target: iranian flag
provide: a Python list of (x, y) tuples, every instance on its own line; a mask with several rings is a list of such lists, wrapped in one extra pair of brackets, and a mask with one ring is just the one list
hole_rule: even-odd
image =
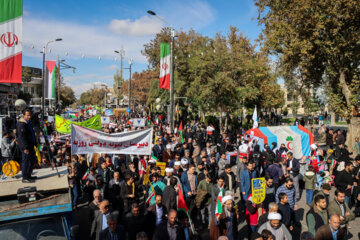
[(23, 5), (22, 0), (0, 0), (0, 83), (21, 83), (22, 75), (22, 21)]
[(170, 89), (170, 68), (171, 64), (170, 51), (170, 44), (168, 43), (161, 43), (160, 49), (161, 47), (160, 54), (160, 75), (159, 88), (168, 89)]
[(55, 99), (55, 91), (56, 79), (55, 77), (56, 61), (46, 61), (46, 72), (45, 89), (46, 89), (45, 94), (45, 99)]
[(181, 137), (181, 142), (184, 143), (183, 132), (183, 127), (182, 122), (181, 120), (178, 130)]
[(221, 188), (217, 198), (216, 200), (216, 204), (215, 215), (217, 216), (221, 214), (223, 211), (222, 206), (221, 202), (222, 204), (222, 198), (224, 197), (225, 193), (224, 188)]

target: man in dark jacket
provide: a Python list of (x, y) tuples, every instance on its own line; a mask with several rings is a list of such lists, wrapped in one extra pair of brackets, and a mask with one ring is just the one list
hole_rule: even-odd
[(277, 157), (274, 161), (274, 163), (270, 165), (266, 171), (269, 174), (273, 177), (273, 184), (275, 188), (276, 191), (279, 186), (281, 181), (284, 175), (282, 169), (280, 165), (280, 159), (278, 158)]
[(178, 182), (176, 178), (175, 177), (171, 177), (170, 180), (170, 185), (165, 187), (164, 191), (163, 192), (163, 201), (162, 199), (163, 204), (167, 210), (173, 209), (177, 209), (176, 198), (177, 200), (177, 193), (175, 189), (175, 185), (176, 186)]
[(236, 186), (236, 181), (234, 173), (231, 171), (231, 167), (230, 164), (226, 164), (225, 167), (225, 171), (219, 176), (223, 176), (225, 180), (225, 190), (234, 191)]
[(326, 143), (327, 147), (333, 149), (334, 146), (333, 141), (333, 129), (330, 129), (326, 134)]
[(182, 240), (186, 239), (185, 234), (181, 227), (176, 223), (177, 213), (177, 211), (173, 209), (169, 212), (167, 220), (157, 226), (156, 228), (152, 239), (155, 240), (171, 240), (175, 239), (178, 240)]
[(22, 154), (22, 161), (21, 165), (22, 171), (22, 182), (27, 183), (32, 183), (37, 178), (31, 176), (33, 170), (35, 165), (36, 157), (35, 153), (34, 146), (36, 146), (36, 139), (35, 132), (32, 126), (30, 121), (31, 117), (31, 111), (27, 109), (23, 113), (23, 117), (18, 121), (17, 126), (17, 139), (19, 148)]
[(315, 236), (316, 230), (320, 228), (321, 226), (326, 224), (328, 221), (328, 216), (326, 206), (327, 208), (325, 196), (321, 195), (319, 195), (315, 197), (314, 201), (316, 205), (310, 209), (306, 215), (306, 220), (308, 228), (308, 231), (314, 235), (312, 236)]
[(156, 195), (155, 200), (155, 204), (151, 205), (147, 210), (145, 215), (146, 219), (146, 224), (148, 236), (152, 236), (156, 227), (167, 220), (166, 219), (167, 210), (165, 207), (162, 203), (162, 196), (160, 195)]
[(126, 229), (128, 239), (131, 240), (135, 240), (136, 238), (136, 234), (143, 231), (146, 225), (145, 218), (144, 214), (140, 212), (140, 209), (138, 204), (134, 202), (131, 206), (131, 212), (127, 213), (123, 221), (124, 224)]
[(287, 154), (288, 158), (287, 163), (287, 171), (289, 172), (289, 176), (293, 179), (294, 186), (295, 188), (297, 201), (298, 199), (299, 201), (300, 197), (299, 180), (300, 164), (298, 159), (295, 159), (292, 152), (288, 152)]
[(113, 239), (121, 240), (125, 240), (125, 233), (124, 228), (122, 225), (118, 225), (118, 217), (116, 213), (115, 212), (110, 214), (106, 217), (108, 227), (100, 232), (100, 240), (115, 240)]
[(353, 164), (350, 162), (345, 162), (345, 169), (338, 174), (335, 179), (336, 187), (341, 190), (345, 191), (345, 201), (350, 207), (351, 203), (351, 196), (352, 186), (354, 183), (355, 182), (352, 176)]
[(329, 221), (329, 224), (324, 225), (317, 229), (315, 237), (316, 240), (334, 240), (332, 233), (336, 233), (337, 238), (339, 240), (344, 238), (346, 231), (346, 230), (339, 227), (340, 225), (340, 219), (338, 215), (334, 214), (335, 215), (332, 215)]

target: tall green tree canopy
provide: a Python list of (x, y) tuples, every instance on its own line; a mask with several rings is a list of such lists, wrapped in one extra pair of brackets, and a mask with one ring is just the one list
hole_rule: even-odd
[(323, 84), (326, 88), (331, 109), (351, 121), (349, 132), (360, 132), (360, 120), (353, 115), (358, 115), (358, 97), (360, 93), (359, 67), (360, 61), (360, 5), (358, 0), (321, 0), (317, 1), (309, 0), (254, 0), (259, 11), (258, 20), (260, 24), (264, 25), (263, 34), (261, 38), (264, 50), (271, 54), (277, 55), (285, 81), (291, 81), (294, 75), (300, 78), (304, 85), (316, 87)]
[[(270, 68), (269, 61), (266, 55), (255, 50), (256, 46), (252, 44), (249, 39), (239, 32), (236, 27), (230, 27), (229, 31), (227, 35), (216, 34), (214, 38), (207, 37), (195, 32), (194, 30), (176, 32), (177, 36), (174, 49), (175, 55), (175, 90), (176, 96), (187, 97), (192, 109), (202, 111), (200, 112), (212, 111), (224, 113), (232, 113), (242, 107), (247, 107), (254, 108), (254, 106), (270, 108), (275, 107), (280, 107), (283, 103), (283, 93), (276, 81), (275, 75), (271, 73)], [(143, 53), (148, 60), (150, 68), (158, 72), (159, 71), (160, 49), (160, 43), (165, 42), (170, 42), (170, 29), (164, 28), (156, 37), (147, 44), (144, 45)], [(153, 81), (149, 98), (154, 100), (157, 96), (167, 101), (169, 93), (167, 90), (158, 89), (158, 82)]]

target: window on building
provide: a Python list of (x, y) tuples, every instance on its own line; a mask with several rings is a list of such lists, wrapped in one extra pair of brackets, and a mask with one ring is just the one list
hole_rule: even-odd
[(31, 94), (34, 94), (35, 92), (35, 88), (33, 87), (31, 87)]
[(24, 93), (28, 93), (28, 87), (24, 87)]

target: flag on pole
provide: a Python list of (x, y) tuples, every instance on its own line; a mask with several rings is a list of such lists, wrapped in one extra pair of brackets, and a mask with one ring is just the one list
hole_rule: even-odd
[(223, 211), (221, 203), (222, 203), (222, 198), (224, 197), (225, 193), (225, 192), (224, 188), (221, 188), (216, 201), (216, 205), (215, 214), (216, 216), (220, 215)]
[(84, 180), (88, 177), (89, 173), (89, 167), (84, 175), (83, 174), (82, 180)]
[(182, 122), (181, 120), (179, 127), (178, 131), (179, 131), (181, 138), (181, 142), (184, 143), (183, 132), (183, 127)]
[(168, 43), (161, 43), (160, 48), (160, 75), (159, 88), (168, 89), (170, 89), (170, 68), (171, 64), (170, 51), (170, 44)]
[(45, 92), (45, 99), (55, 99), (55, 90), (56, 80), (55, 76), (56, 62), (54, 61), (46, 61), (46, 74), (45, 87), (46, 91)]
[(182, 193), (180, 185), (178, 185), (179, 192), (178, 195), (179, 193), (178, 198), (178, 210), (181, 210), (185, 212), (186, 214), (188, 211), (188, 207), (187, 207), (183, 193)]
[(151, 158), (153, 160), (158, 161), (158, 158), (156, 156), (152, 155)]
[(253, 122), (253, 129), (257, 128), (258, 126), (257, 110), (257, 109), (256, 105), (254, 111), (252, 118)]
[(23, 0), (0, 0), (0, 83), (21, 83), (22, 77), (22, 24), (23, 4)]

